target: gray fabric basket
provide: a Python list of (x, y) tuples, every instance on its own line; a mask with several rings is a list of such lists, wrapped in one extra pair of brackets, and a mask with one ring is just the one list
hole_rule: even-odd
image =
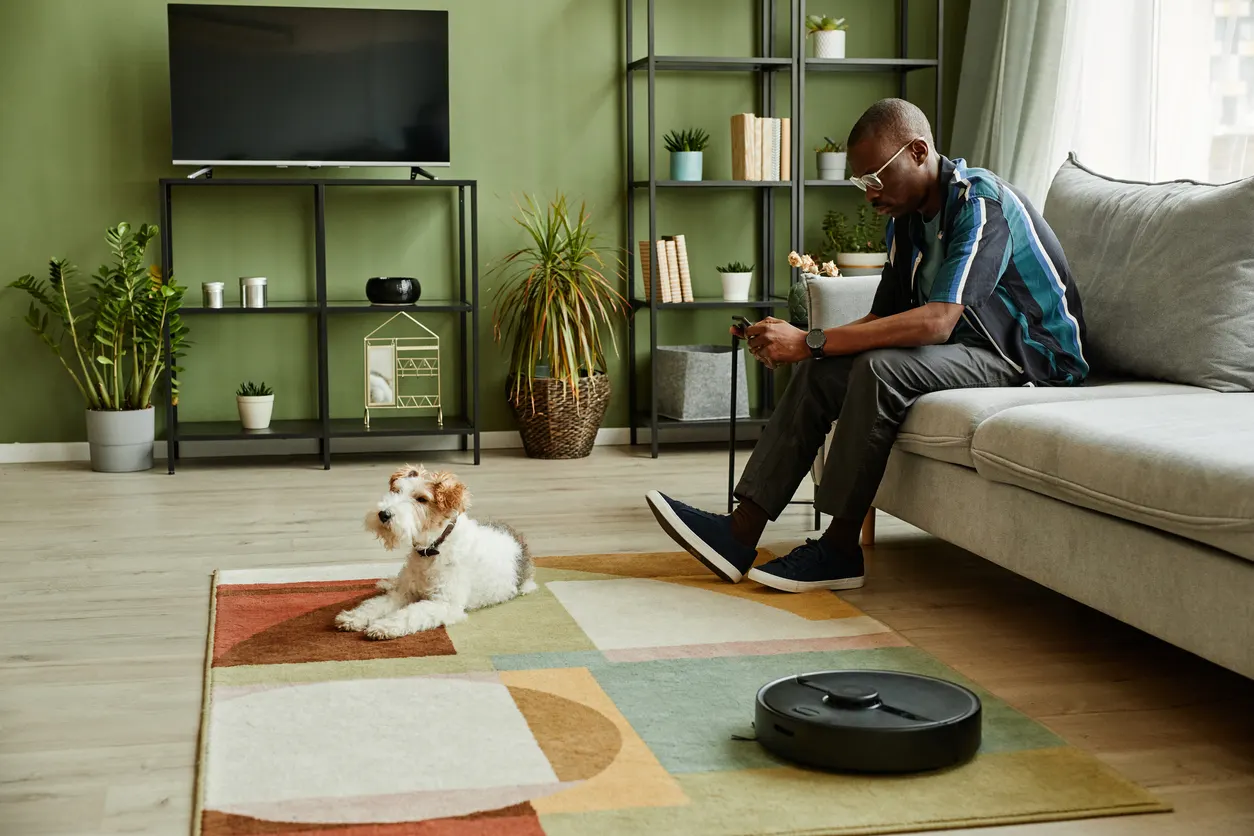
[[(731, 346), (707, 345), (676, 345), (657, 347), (654, 372), (657, 379), (658, 414), (669, 418), (687, 421), (726, 420), (730, 417), (731, 379)], [(736, 350), (737, 374), (737, 419), (749, 418), (748, 389), (745, 377), (745, 353), (743, 347)]]

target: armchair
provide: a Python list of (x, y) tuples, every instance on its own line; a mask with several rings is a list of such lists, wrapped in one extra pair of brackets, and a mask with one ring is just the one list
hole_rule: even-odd
[[(861, 318), (870, 312), (875, 293), (880, 281), (880, 275), (865, 276), (842, 276), (838, 277), (818, 276), (803, 277), (808, 327), (825, 329), (845, 324)], [(820, 482), (823, 466), (830, 448), (835, 426), (829, 431), (811, 469), (812, 483), (817, 487)], [(874, 537), (875, 510), (871, 508), (863, 525), (862, 539), (865, 546), (873, 543)], [(816, 509), (816, 528), (820, 527), (819, 513)]]

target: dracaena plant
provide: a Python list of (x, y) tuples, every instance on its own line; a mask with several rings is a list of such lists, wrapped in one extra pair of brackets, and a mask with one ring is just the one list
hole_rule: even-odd
[[(168, 321), (173, 358), (181, 356), (187, 331), (178, 314), (185, 290), (163, 274), (158, 266), (145, 264), (148, 245), (159, 234), (156, 226), (144, 224), (134, 231), (125, 222), (107, 230), (106, 239), (114, 261), (101, 266), (89, 282), (81, 280), (77, 267), (64, 258), (51, 258), (47, 280), (27, 274), (9, 284), (32, 297), (25, 320), (41, 341), (49, 347), (74, 382), (89, 409), (113, 411), (146, 409), (151, 406), (154, 389), (166, 365), (163, 334)], [(177, 378), (172, 375), (172, 399), (177, 403)]]
[(504, 281), (497, 293), (498, 305), (494, 315), (495, 340), (508, 339), (511, 349), (509, 367), (511, 400), (517, 404), (530, 397), (537, 364), (548, 363), (550, 377), (564, 382), (578, 400), (580, 377), (606, 371), (604, 337), (607, 333), (616, 354), (617, 346), (614, 331), (615, 318), (626, 312), (625, 299), (614, 287), (622, 275), (622, 259), (615, 257), (613, 274), (609, 274), (603, 248), (598, 247), (584, 204), (573, 214), (564, 195), (558, 195), (543, 209), (530, 195), (514, 220), (527, 232), (528, 244), (507, 254), (489, 273), (504, 273)]

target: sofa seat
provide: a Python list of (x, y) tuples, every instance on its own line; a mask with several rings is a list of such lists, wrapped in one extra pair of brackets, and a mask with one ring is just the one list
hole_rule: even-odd
[(925, 395), (912, 406), (900, 430), (896, 444), (899, 449), (927, 457), (972, 468), (976, 467), (971, 454), (972, 437), (982, 422), (1005, 410), (1025, 405), (1088, 400), (1191, 394), (1208, 394), (1211, 390), (1184, 385), (1147, 381), (1107, 381), (1090, 383), (1077, 387), (1003, 387), (951, 390)]
[(978, 474), (990, 480), (1014, 485), (1079, 506), (1152, 527), (1217, 548), (1254, 562), (1254, 393), (1208, 394), (1046, 403), (1007, 408), (981, 423), (973, 435), (971, 452)]

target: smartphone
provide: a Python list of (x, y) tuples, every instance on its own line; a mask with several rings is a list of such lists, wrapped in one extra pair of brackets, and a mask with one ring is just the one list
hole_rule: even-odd
[(748, 319), (741, 315), (734, 315), (732, 318), (733, 322), (738, 326), (739, 335), (742, 339), (745, 338), (745, 330), (752, 324)]

